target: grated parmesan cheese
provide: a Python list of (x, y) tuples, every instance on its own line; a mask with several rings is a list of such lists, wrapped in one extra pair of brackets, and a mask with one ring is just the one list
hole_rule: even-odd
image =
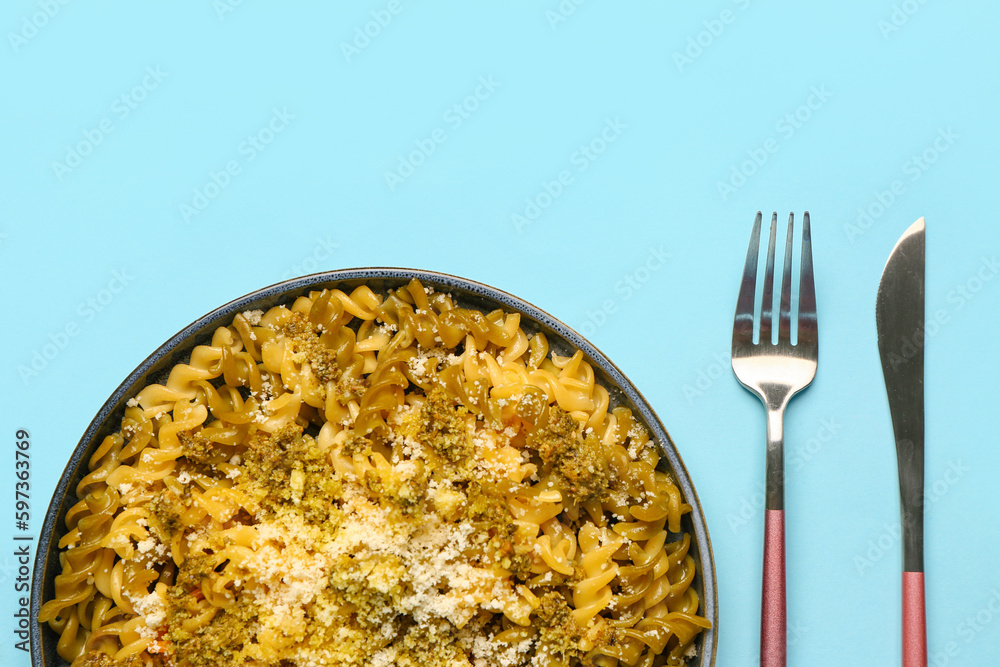
[(242, 314), (249, 324), (255, 326), (259, 325), (264, 314), (263, 310), (258, 309), (256, 310), (252, 310), (244, 311)]

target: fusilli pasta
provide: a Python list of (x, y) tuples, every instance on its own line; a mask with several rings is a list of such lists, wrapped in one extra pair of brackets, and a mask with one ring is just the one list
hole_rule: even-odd
[(118, 431), (100, 443), (75, 491), (79, 500), (68, 512), (54, 597), (42, 607), (39, 619), (59, 634), (58, 653), (75, 667), (338, 666), (636, 666), (683, 665), (706, 621), (691, 583), (697, 572), (680, 519), (689, 509), (644, 427), (626, 407), (615, 407), (581, 352), (566, 357), (551, 353), (544, 334), (526, 335), (516, 313), (462, 309), (449, 296), (414, 282), (382, 295), (368, 289), (314, 291), (288, 305), (240, 314), (171, 371), (165, 383), (146, 386), (128, 405)]

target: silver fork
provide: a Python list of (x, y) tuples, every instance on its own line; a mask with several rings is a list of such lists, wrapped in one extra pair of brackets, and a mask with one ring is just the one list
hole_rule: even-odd
[(733, 371), (742, 385), (762, 399), (767, 412), (766, 501), (760, 656), (760, 667), (784, 667), (786, 663), (786, 604), (785, 599), (783, 418), (785, 409), (791, 397), (811, 383), (815, 375), (818, 355), (817, 326), (809, 212), (804, 213), (802, 237), (796, 344), (792, 345), (791, 285), (794, 214), (789, 216), (778, 316), (777, 343), (772, 342), (774, 311), (774, 272), (777, 225), (777, 213), (772, 216), (761, 308), (757, 318), (759, 325), (759, 342), (755, 344), (753, 338), (759, 242), (762, 218), (758, 211), (754, 224), (735, 313), (732, 350)]

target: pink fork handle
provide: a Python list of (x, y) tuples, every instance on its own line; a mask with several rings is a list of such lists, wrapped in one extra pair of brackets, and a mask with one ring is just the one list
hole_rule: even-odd
[(902, 584), (903, 600), (903, 667), (927, 667), (926, 626), (924, 572), (908, 572), (904, 571)]
[(784, 514), (783, 510), (766, 510), (763, 575), (760, 655), (760, 667), (786, 667), (786, 612)]

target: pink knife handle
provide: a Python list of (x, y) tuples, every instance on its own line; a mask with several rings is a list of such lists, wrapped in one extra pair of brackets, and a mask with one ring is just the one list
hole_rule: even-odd
[(761, 629), (760, 658), (760, 667), (786, 667), (786, 614), (784, 510), (766, 510), (765, 523)]
[(925, 598), (924, 579), (924, 572), (904, 572), (902, 584), (903, 600), (903, 667), (927, 667)]

